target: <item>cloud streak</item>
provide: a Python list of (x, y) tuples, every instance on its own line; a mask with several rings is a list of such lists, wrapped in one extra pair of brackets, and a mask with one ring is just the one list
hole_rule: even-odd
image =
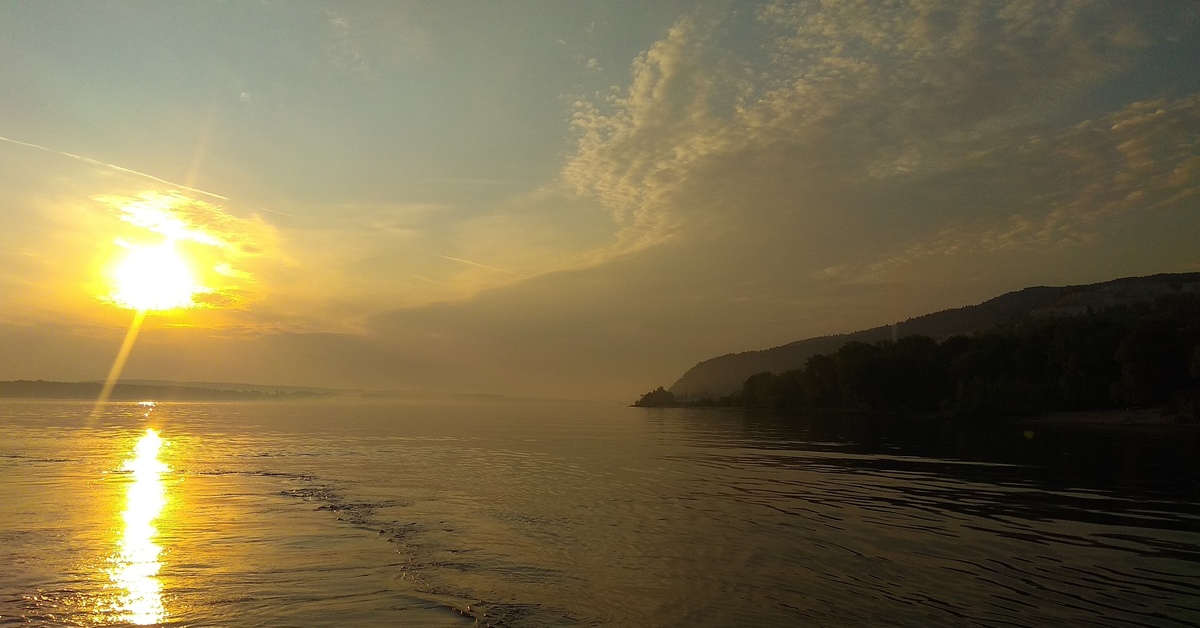
[(438, 254), (434, 254), (438, 257), (450, 261), (484, 269), (512, 275), (524, 278), (528, 278), (528, 276), (514, 271), (488, 265), (465, 259)]
[(129, 174), (186, 191), (222, 200), (229, 200), (227, 197), (211, 192), (170, 181), (148, 174), (91, 158), (51, 148), (36, 144), (12, 139), (0, 135), (0, 140), (9, 143), (67, 157), (72, 159), (124, 173)]

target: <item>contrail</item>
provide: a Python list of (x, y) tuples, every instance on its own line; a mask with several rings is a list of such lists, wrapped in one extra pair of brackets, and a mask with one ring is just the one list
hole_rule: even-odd
[(35, 144), (12, 139), (0, 135), (0, 141), (53, 153), (92, 164), (149, 179), (157, 182), (222, 200), (229, 200), (227, 197), (214, 193), (169, 181), (148, 174), (83, 156)]
[(297, 218), (294, 215), (260, 206), (255, 208), (255, 209), (277, 215), (284, 216), (290, 218)]
[(528, 276), (517, 272), (501, 268), (490, 266), (469, 260), (442, 255), (434, 253), (435, 256), (448, 260), (457, 262), (482, 268), (499, 272), (510, 274), (524, 278), (528, 278)]

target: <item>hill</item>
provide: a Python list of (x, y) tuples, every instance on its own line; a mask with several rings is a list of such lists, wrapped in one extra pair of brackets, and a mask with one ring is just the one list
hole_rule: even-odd
[(1008, 293), (976, 305), (941, 311), (885, 326), (844, 334), (806, 339), (768, 349), (723, 355), (703, 361), (690, 369), (668, 389), (679, 399), (726, 395), (740, 389), (747, 378), (761, 372), (779, 373), (803, 367), (806, 360), (813, 355), (833, 353), (846, 343), (854, 341), (869, 343), (911, 335), (922, 335), (937, 339), (983, 331), (1024, 317), (1079, 314), (1120, 304), (1144, 301), (1175, 292), (1200, 292), (1200, 273), (1179, 273), (1117, 279), (1096, 284), (1054, 287), (1037, 286)]

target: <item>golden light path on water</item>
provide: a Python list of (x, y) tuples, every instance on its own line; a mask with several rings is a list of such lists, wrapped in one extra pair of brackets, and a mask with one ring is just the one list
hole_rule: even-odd
[(161, 584), (157, 576), (161, 567), (159, 560), (161, 547), (154, 542), (158, 530), (153, 526), (166, 503), (166, 495), (161, 475), (169, 471), (169, 467), (157, 458), (163, 442), (154, 429), (147, 429), (134, 448), (133, 457), (125, 461), (121, 469), (132, 474), (132, 482), (128, 485), (125, 508), (122, 514), (124, 527), (109, 575), (113, 584), (123, 591), (113, 603), (113, 608), (124, 622), (140, 625), (161, 623), (167, 614), (162, 601)]

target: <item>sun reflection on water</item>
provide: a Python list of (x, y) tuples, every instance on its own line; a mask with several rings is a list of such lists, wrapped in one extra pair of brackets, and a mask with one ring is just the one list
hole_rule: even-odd
[(154, 542), (157, 531), (153, 524), (167, 502), (161, 475), (170, 469), (157, 458), (163, 441), (153, 429), (147, 429), (135, 447), (132, 457), (124, 462), (121, 469), (132, 474), (133, 481), (128, 485), (126, 506), (123, 512), (124, 530), (109, 575), (112, 583), (124, 591), (114, 603), (114, 610), (118, 612), (122, 621), (139, 625), (161, 623), (167, 615), (162, 601), (161, 584), (157, 576), (161, 567), (159, 560), (161, 547)]

